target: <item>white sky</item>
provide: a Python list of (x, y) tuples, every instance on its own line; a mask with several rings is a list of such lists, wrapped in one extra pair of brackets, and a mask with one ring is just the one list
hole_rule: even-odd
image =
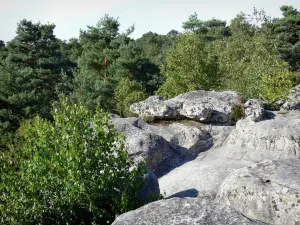
[(135, 31), (133, 35), (136, 38), (149, 31), (165, 34), (172, 29), (181, 31), (182, 22), (187, 21), (188, 17), (196, 11), (202, 21), (213, 18), (221, 19), (229, 21), (237, 14), (242, 11), (246, 13), (251, 13), (254, 6), (259, 9), (265, 9), (267, 13), (273, 17), (280, 17), (281, 13), (279, 8), (283, 5), (291, 5), (300, 10), (300, 0), (216, 0), (105, 0), (8, 0), (0, 0), (0, 40), (9, 41), (15, 36), (16, 27), (18, 22), (22, 19), (27, 19), (36, 22), (47, 23), (47, 22), (56, 24), (55, 33), (58, 38), (63, 39), (68, 39), (72, 37), (78, 37), (80, 28), (85, 29), (87, 25), (95, 25), (105, 13), (118, 18), (121, 25), (121, 30), (126, 30), (130, 25), (135, 24)]

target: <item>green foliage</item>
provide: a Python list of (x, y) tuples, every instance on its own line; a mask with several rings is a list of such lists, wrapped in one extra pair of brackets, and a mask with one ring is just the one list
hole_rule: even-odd
[[(94, 115), (81, 105), (69, 105), (63, 101), (59, 108), (53, 111), (53, 122), (37, 117), (32, 121), (23, 125), (21, 131), (23, 138), (22, 144), (10, 149), (14, 151), (20, 148), (19, 152), (21, 160), (17, 170), (11, 170), (1, 174), (0, 191), (0, 213), (2, 223), (7, 224), (104, 224), (111, 223), (116, 215), (138, 207), (139, 203), (135, 196), (143, 186), (143, 179), (136, 179), (143, 176), (146, 171), (142, 165), (135, 166), (128, 160), (128, 156), (124, 146), (124, 141), (109, 121), (109, 116), (98, 108)], [(8, 165), (8, 160), (1, 165), (1, 169)]]
[(67, 61), (61, 54), (59, 44), (53, 33), (55, 25), (51, 24), (44, 25), (39, 23), (35, 24), (30, 21), (23, 20), (18, 24), (17, 31), (17, 36), (11, 41), (7, 45), (5, 49), (5, 57), (0, 64), (0, 130), (2, 138), (5, 136), (7, 140), (0, 143), (2, 148), (11, 137), (13, 133), (18, 127), (21, 120), (34, 117), (37, 113), (43, 117), (50, 118), (51, 102), (57, 99), (61, 88), (63, 88), (63, 71), (66, 71), (68, 67)]
[[(262, 98), (270, 101), (274, 101), (284, 94), (290, 86), (291, 80), (292, 78), (285, 63), (278, 61), (275, 49), (268, 41), (264, 35), (258, 30), (259, 28), (251, 24), (244, 15), (238, 15), (232, 22), (230, 27), (233, 32), (231, 36), (227, 40), (217, 42), (212, 45), (215, 53), (219, 57), (220, 69), (223, 76), (222, 89), (228, 90), (234, 90), (239, 92), (246, 98)], [(288, 80), (283, 81), (283, 78)], [(275, 89), (272, 87), (279, 87)]]
[(73, 80), (74, 90), (71, 97), (76, 103), (81, 102), (88, 106), (91, 111), (95, 109), (98, 103), (101, 103), (101, 106), (107, 110), (113, 109), (115, 104), (113, 100), (114, 89), (118, 81), (118, 78), (116, 74), (110, 72), (111, 65), (119, 58), (120, 54), (119, 48), (123, 45), (129, 44), (130, 38), (127, 36), (131, 33), (123, 34), (119, 34), (119, 24), (118, 20), (106, 15), (94, 26), (88, 26), (87, 31), (81, 31), (80, 34), (79, 40), (82, 47), (82, 52), (77, 60), (78, 66), (80, 70), (74, 74), (75, 79)]
[(288, 64), (284, 62), (281, 62), (277, 61), (275, 65), (269, 68), (270, 70), (271, 71), (267, 74), (262, 74), (262, 79), (261, 98), (271, 103), (273, 103), (277, 101), (278, 100), (285, 98), (289, 93), (289, 91), (292, 86), (292, 74), (288, 69)]
[(226, 38), (226, 37), (230, 36), (230, 32), (227, 26), (226, 25), (226, 21), (222, 21), (214, 18), (210, 20), (206, 21), (201, 21), (198, 17), (198, 15), (199, 14), (195, 13), (190, 16), (188, 21), (184, 22), (182, 27), (186, 30), (184, 31), (190, 32), (197, 35), (203, 42), (209, 42), (217, 40)]
[(166, 65), (162, 65), (162, 74), (166, 77), (166, 81), (158, 90), (157, 94), (165, 98), (169, 98), (185, 92), (200, 89), (208, 90), (213, 89), (218, 89), (220, 76), (217, 58), (212, 54), (210, 54), (210, 50), (204, 45), (196, 35), (188, 34), (184, 34), (179, 37), (178, 42), (175, 48), (166, 52)]
[(129, 116), (133, 114), (130, 111), (129, 106), (134, 103), (144, 100), (147, 96), (145, 88), (139, 83), (135, 81), (133, 81), (128, 78), (122, 78), (119, 82), (116, 88), (115, 97), (117, 104), (117, 111), (123, 116)]
[(264, 29), (267, 34), (269, 39), (272, 40), (278, 51), (280, 59), (284, 60), (284, 61), (288, 62), (294, 72), (295, 71), (300, 70), (300, 12), (292, 6), (283, 6), (279, 9), (281, 9), (283, 16), (282, 18), (274, 18), (271, 22), (264, 24)]
[(232, 118), (233, 122), (236, 122), (241, 119), (245, 118), (245, 114), (243, 105), (239, 104), (234, 104), (232, 107)]
[(147, 123), (152, 123), (154, 120), (154, 118), (150, 116), (143, 116), (141, 119)]

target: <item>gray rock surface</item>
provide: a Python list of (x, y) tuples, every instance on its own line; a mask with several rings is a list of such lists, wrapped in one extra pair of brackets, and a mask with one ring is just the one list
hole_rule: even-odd
[(198, 157), (194, 160), (186, 163), (178, 167), (159, 179), (160, 187), (162, 193), (166, 192), (166, 197), (188, 189), (194, 189), (200, 194), (205, 194), (211, 196), (215, 196), (222, 181), (232, 172), (237, 169), (254, 164), (263, 160), (268, 159), (273, 160), (278, 159), (293, 158), (298, 159), (300, 156), (300, 111), (291, 111), (287, 114), (275, 114), (273, 119), (261, 121), (256, 123), (248, 119), (238, 121), (236, 128), (217, 126), (211, 126), (211, 131), (209, 131), (213, 138), (217, 137), (213, 145), (208, 151), (200, 153)]
[(168, 166), (166, 161), (170, 159), (175, 155), (173, 151), (170, 147), (168, 143), (164, 138), (153, 133), (140, 132), (133, 135), (126, 137), (126, 145), (130, 158), (137, 162), (145, 162), (147, 167), (152, 170), (156, 173), (159, 167)]
[(265, 116), (265, 105), (267, 104), (262, 101), (257, 99), (251, 99), (245, 102), (247, 103), (244, 104), (245, 112), (246, 117), (247, 117), (251, 120), (255, 122), (258, 122), (263, 120)]
[(148, 204), (138, 209), (121, 215), (114, 221), (113, 225), (186, 225), (190, 224), (197, 225), (260, 225), (264, 223), (249, 220), (240, 213), (227, 206), (221, 205), (212, 201), (208, 198), (174, 198), (166, 200), (162, 200)]
[(194, 126), (189, 126), (178, 123), (174, 123), (167, 126), (156, 126), (150, 125), (137, 118), (111, 118), (112, 122), (118, 130), (126, 136), (126, 146), (128, 150), (130, 158), (137, 162), (144, 161), (149, 169), (153, 170), (155, 174), (159, 175), (164, 174), (164, 172), (176, 167), (187, 158), (194, 157), (200, 152), (205, 151), (213, 145), (214, 140), (210, 133), (213, 130), (206, 125), (203, 125), (203, 128)]
[(280, 225), (296, 225), (300, 224), (300, 160), (296, 159), (281, 159), (283, 160), (261, 162), (252, 166), (240, 169), (229, 175), (221, 185), (217, 198), (218, 201), (234, 208), (239, 211), (248, 218), (259, 220), (269, 224)]
[(192, 119), (203, 122), (210, 122), (214, 121), (221, 122), (226, 122), (231, 121), (232, 117), (232, 105), (241, 103), (241, 97), (238, 93), (231, 91), (219, 92), (198, 90), (200, 91), (194, 91), (182, 94), (174, 98), (164, 101), (161, 97), (157, 96), (153, 96), (141, 102), (135, 103), (130, 106), (130, 110), (134, 113), (138, 114), (142, 118), (146, 116), (150, 116), (157, 119), (166, 119), (184, 117)]
[(291, 110), (300, 110), (300, 85), (298, 85), (290, 90), (290, 93), (287, 99), (288, 100), (285, 100), (283, 105), (282, 105), (280, 110), (282, 111)]
[[(117, 129), (126, 134), (130, 155), (138, 160), (145, 160), (158, 173), (167, 169), (172, 168), (167, 174), (160, 173), (159, 183), (161, 193), (165, 193), (167, 197), (181, 197), (181, 199), (174, 198), (149, 204), (137, 210), (124, 214), (117, 219), (114, 224), (235, 224), (227, 210), (233, 208), (250, 219), (263, 221), (269, 224), (300, 225), (300, 183), (300, 119), (300, 111), (296, 110), (280, 112), (272, 112), (265, 110), (263, 103), (252, 100), (245, 104), (247, 118), (237, 122), (236, 126), (223, 126), (226, 124), (201, 124), (194, 121), (194, 124), (171, 123), (165, 126), (158, 126), (150, 125), (137, 118), (112, 118)], [(201, 99), (198, 91), (189, 93), (176, 97), (172, 104), (157, 97), (150, 99), (156, 106), (143, 106), (143, 115), (149, 115), (146, 113), (159, 111), (163, 118), (189, 117), (183, 114), (184, 99)], [(199, 106), (196, 101), (187, 101), (190, 107), (199, 107), (190, 114), (192, 119), (207, 118), (202, 121), (213, 121), (214, 111), (209, 111), (210, 115), (205, 117), (204, 109), (213, 109), (207, 105), (215, 101), (213, 97)], [(226, 115), (221, 121), (227, 121), (227, 116), (232, 116), (222, 104), (221, 108), (216, 115)], [(211, 199), (216, 198), (217, 203), (205, 198), (193, 200), (184, 197), (194, 197), (206, 195)], [(186, 156), (199, 155), (192, 161)], [(227, 212), (219, 216), (220, 207), (228, 207), (232, 208), (222, 208), (221, 212)], [(237, 220), (236, 224), (244, 224)], [(159, 105), (164, 105), (165, 109)], [(190, 201), (200, 201), (196, 203)], [(175, 112), (171, 111), (175, 108)]]
[(189, 197), (193, 197), (199, 195), (204, 195), (212, 197), (215, 197), (222, 182), (228, 175), (237, 169), (254, 164), (248, 161), (242, 160), (232, 160), (224, 158), (218, 159), (206, 158), (201, 155), (197, 158), (184, 164), (181, 166), (174, 169), (167, 174), (158, 179), (159, 181), (161, 193), (168, 197), (180, 192), (183, 192), (187, 190), (195, 190), (196, 194), (192, 192), (192, 196), (190, 196), (188, 191), (185, 197)]
[(220, 149), (213, 153), (220, 157), (224, 157), (232, 159), (242, 159), (257, 162), (267, 159), (271, 160), (289, 158), (300, 158), (300, 112), (296, 113), (291, 113), (283, 115), (277, 114), (274, 119), (265, 120), (258, 123), (256, 123), (248, 119), (241, 120), (237, 122), (236, 127), (230, 134)]

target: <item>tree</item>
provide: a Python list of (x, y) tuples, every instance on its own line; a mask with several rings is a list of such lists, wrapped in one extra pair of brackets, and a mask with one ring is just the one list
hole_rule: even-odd
[(209, 90), (214, 89), (218, 89), (220, 77), (217, 58), (212, 53), (211, 55), (208, 47), (203, 43), (201, 41), (197, 35), (189, 34), (184, 34), (179, 37), (176, 47), (166, 52), (166, 65), (162, 65), (162, 72), (166, 79), (166, 81), (159, 89), (157, 93), (163, 97), (169, 98), (185, 92), (200, 89)]
[(115, 97), (117, 104), (117, 111), (123, 116), (128, 116), (132, 115), (132, 114), (129, 109), (130, 105), (137, 102), (144, 100), (147, 96), (146, 91), (142, 84), (137, 82), (133, 80), (133, 81), (126, 77), (127, 78), (122, 78), (119, 82), (117, 87), (116, 88)]
[(6, 58), (7, 54), (7, 49), (4, 41), (0, 40), (0, 63), (2, 63), (2, 61)]
[(91, 109), (95, 109), (98, 103), (107, 110), (111, 110), (115, 108), (114, 95), (114, 89), (117, 83), (118, 79), (117, 75), (110, 72), (112, 64), (120, 57), (120, 53), (119, 48), (124, 45), (128, 44), (130, 41), (129, 35), (132, 31), (133, 28), (128, 29), (126, 33), (119, 34), (119, 21), (107, 15), (97, 23), (95, 27), (89, 26), (86, 31), (81, 31), (79, 40), (82, 46), (82, 53), (77, 62), (80, 70), (75, 74), (74, 85), (74, 91), (71, 98), (76, 102), (82, 101), (84, 103)]
[(280, 58), (281, 59), (289, 63), (293, 71), (300, 70), (300, 12), (296, 9), (291, 6), (283, 6), (280, 8), (284, 18), (277, 18), (273, 19), (270, 23), (265, 23), (264, 27), (267, 31), (269, 38), (274, 40), (276, 47), (277, 47)]
[(28, 119), (38, 114), (44, 117), (50, 118), (51, 102), (58, 99), (58, 95), (60, 91), (58, 88), (62, 81), (63, 76), (62, 72), (67, 70), (68, 65), (65, 59), (60, 52), (60, 47), (58, 41), (53, 33), (55, 25), (51, 24), (44, 24), (37, 23), (35, 24), (30, 21), (23, 20), (18, 24), (17, 31), (17, 36), (6, 45), (6, 55), (0, 66), (0, 100), (1, 104), (0, 113), (0, 121), (1, 137), (5, 136), (8, 132), (12, 132), (17, 129), (20, 123), (24, 119)]
[[(64, 101), (52, 111), (53, 122), (37, 117), (30, 121), (23, 124), (20, 130), (23, 142), (15, 147), (11, 147), (11, 151), (19, 153), (20, 160), (17, 170), (8, 170), (0, 175), (0, 221), (4, 224), (111, 224), (117, 215), (136, 208), (143, 202), (136, 197), (144, 184), (142, 178), (146, 171), (142, 164), (135, 165), (128, 160), (128, 155), (124, 145), (124, 140), (109, 121), (109, 116), (98, 108), (95, 113), (90, 112), (86, 107), (78, 105), (69, 105)], [(10, 163), (6, 162), (0, 165), (1, 170)]]
[(199, 14), (195, 13), (189, 17), (188, 21), (184, 22), (182, 27), (183, 27), (185, 31), (191, 33), (196, 34), (200, 37), (202, 41), (207, 42), (209, 42), (214, 41), (219, 39), (223, 39), (231, 35), (228, 27), (226, 25), (226, 21), (222, 21), (214, 18), (210, 20), (206, 21), (202, 21), (198, 19), (198, 15)]
[[(247, 19), (244, 14), (240, 14), (231, 23), (230, 28), (232, 35), (227, 40), (215, 42), (213, 46), (215, 53), (219, 59), (220, 71), (223, 75), (222, 88), (224, 90), (234, 90), (242, 93), (245, 98), (262, 98), (272, 102), (284, 96), (284, 95), (290, 86), (291, 80), (291, 75), (289, 71), (289, 67), (278, 59), (276, 55), (276, 50), (274, 47), (256, 25), (251, 24)], [(284, 81), (283, 79), (288, 79)]]
[(110, 65), (109, 69), (109, 73), (114, 75), (118, 81), (123, 78), (129, 78), (129, 80), (135, 81), (142, 84), (145, 88), (145, 91), (150, 95), (154, 94), (154, 93), (163, 82), (162, 76), (160, 75), (160, 71), (159, 66), (153, 63), (150, 59), (146, 57), (143, 50), (140, 45), (135, 42), (131, 41), (129, 44), (123, 45), (119, 48), (119, 58)]

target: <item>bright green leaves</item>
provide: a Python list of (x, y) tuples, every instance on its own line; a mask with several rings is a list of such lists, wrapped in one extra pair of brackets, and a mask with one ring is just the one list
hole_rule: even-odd
[(147, 96), (146, 91), (142, 84), (128, 78), (124, 78), (120, 80), (116, 89), (115, 96), (117, 103), (117, 109), (120, 114), (126, 116), (130, 116), (130, 113), (129, 106), (134, 103), (144, 100)]
[(208, 47), (203, 43), (201, 41), (198, 36), (190, 34), (184, 34), (179, 37), (178, 42), (175, 48), (166, 52), (166, 64), (161, 66), (162, 72), (166, 79), (166, 81), (160, 88), (157, 93), (165, 98), (169, 98), (185, 92), (200, 89), (208, 90), (218, 88), (219, 82), (218, 61), (214, 56), (210, 54)]
[(93, 222), (100, 224), (113, 221), (115, 215), (137, 207), (140, 203), (134, 198), (144, 183), (136, 177), (143, 177), (145, 171), (141, 165), (133, 167), (125, 150), (124, 141), (109, 121), (109, 117), (98, 108), (95, 115), (80, 105), (69, 105), (63, 101), (60, 106), (52, 112), (53, 123), (38, 117), (32, 121), (22, 125), (20, 134), (24, 137), (21, 144), (11, 148), (12, 151), (19, 152), (20, 164), (17, 171), (11, 170), (0, 176), (3, 182), (0, 186), (1, 193), (0, 207), (3, 220), (9, 224), (14, 222), (19, 223), (37, 224), (47, 222), (53, 224), (75, 224), (82, 223), (89, 224)]
[(292, 86), (292, 74), (289, 70), (288, 68), (289, 68), (288, 64), (284, 62), (277, 61), (276, 64), (271, 67), (270, 66), (270, 70), (268, 74), (264, 74), (262, 75), (261, 92), (261, 98), (271, 103), (273, 103), (278, 100), (284, 98), (289, 94), (289, 90)]

